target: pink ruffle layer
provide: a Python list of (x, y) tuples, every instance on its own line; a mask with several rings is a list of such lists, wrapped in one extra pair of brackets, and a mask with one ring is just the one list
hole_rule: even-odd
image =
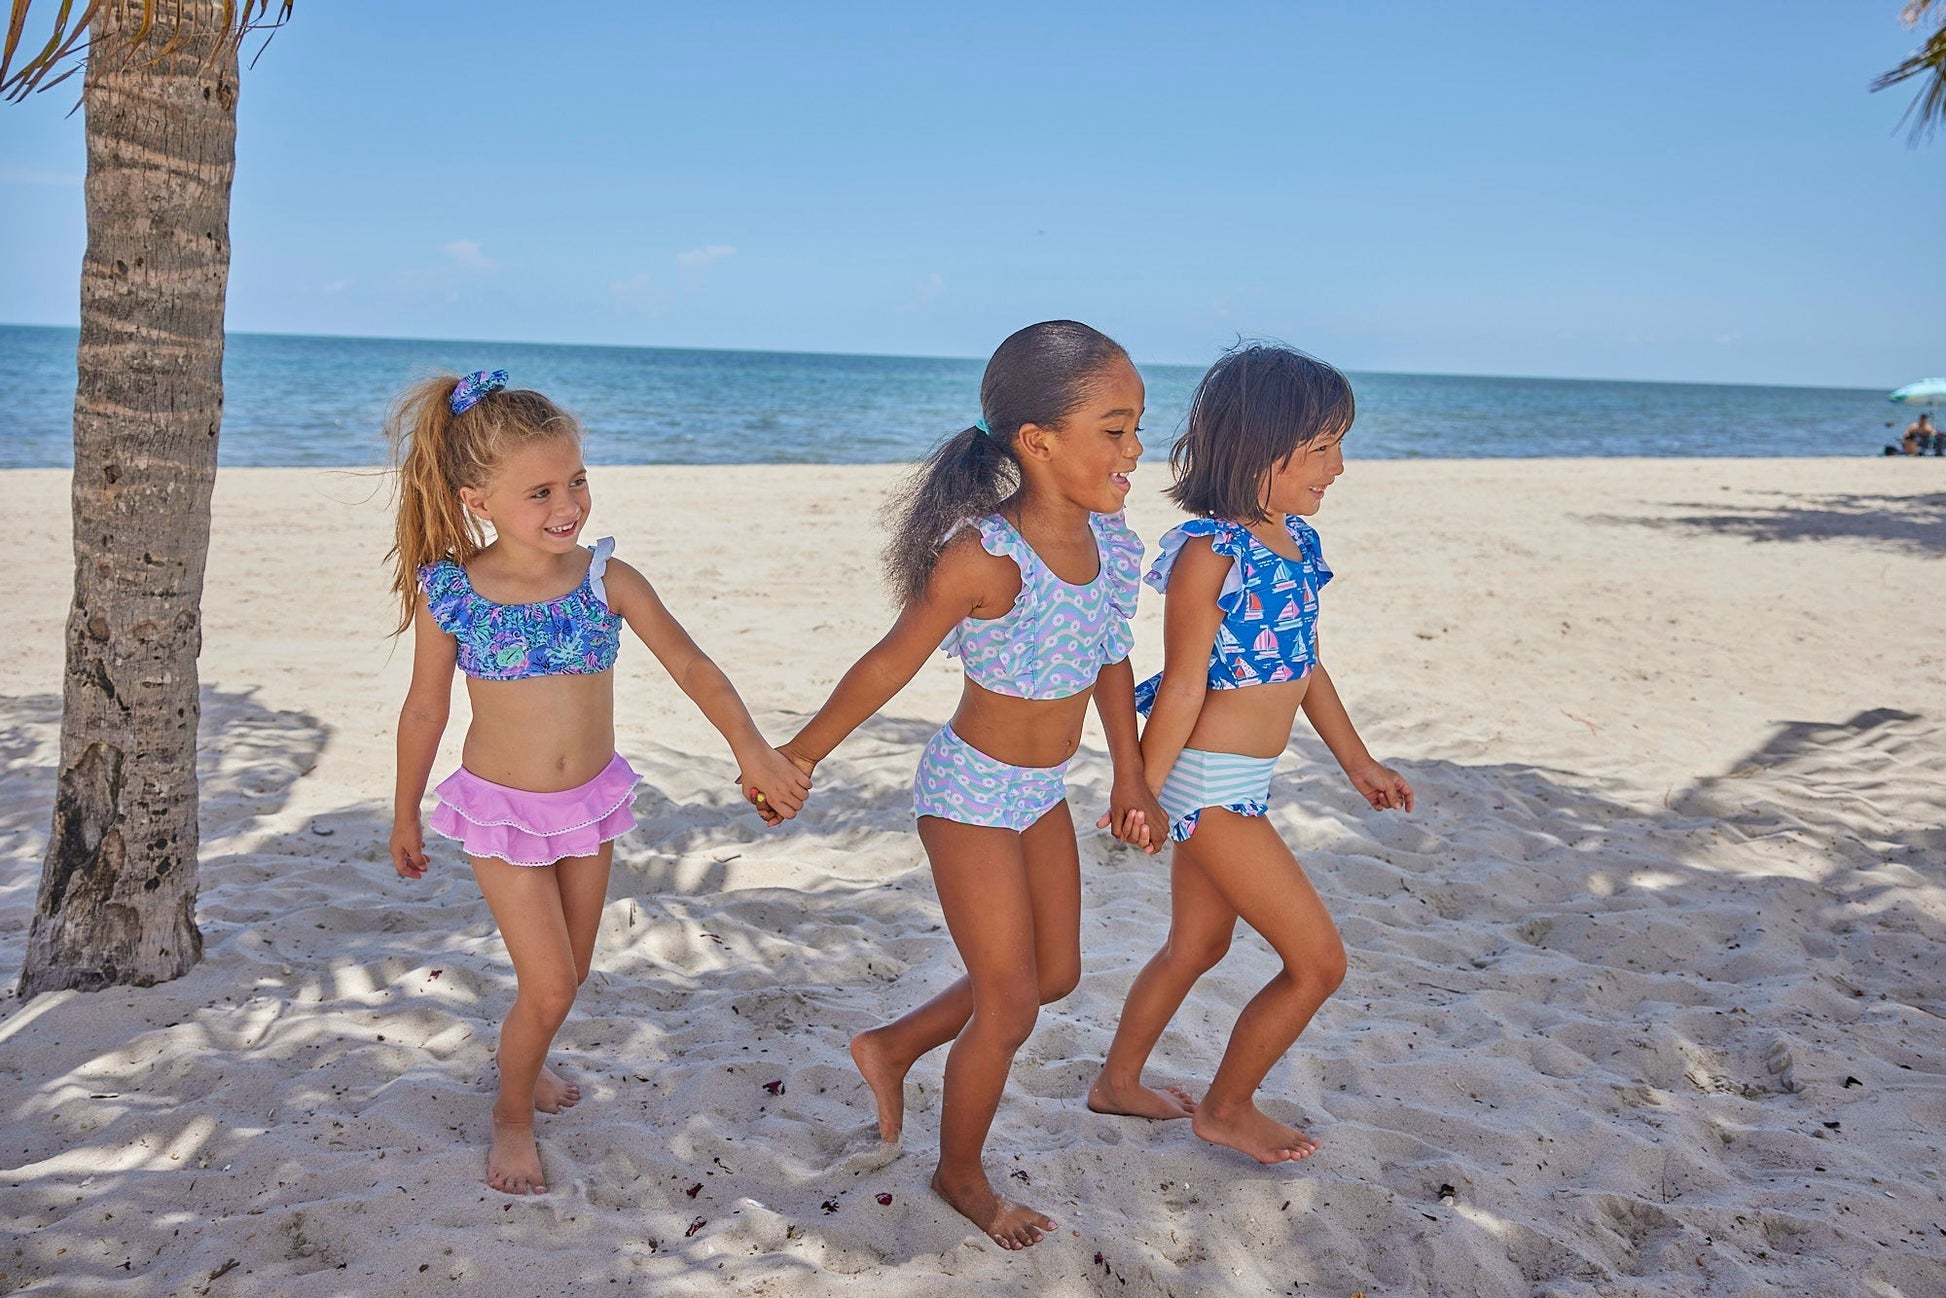
[(497, 858), (519, 866), (546, 866), (568, 857), (592, 855), (606, 842), (626, 832), (635, 824), (630, 804), (639, 776), (618, 753), (598, 776), (577, 788), (549, 793), (528, 792), (486, 781), (462, 767), (436, 787), (438, 804), (426, 822), (436, 833), (460, 841), (468, 855)]

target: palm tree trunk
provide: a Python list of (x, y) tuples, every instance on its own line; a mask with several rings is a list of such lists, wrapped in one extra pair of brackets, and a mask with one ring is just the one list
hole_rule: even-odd
[(75, 562), (74, 593), (66, 631), (65, 699), (57, 799), (19, 993), (153, 983), (179, 976), (201, 957), (201, 937), (194, 920), (198, 848), (196, 753), (200, 611), (222, 403), (223, 318), (229, 259), (228, 210), (234, 161), (237, 61), (223, 30), (220, 0), (153, 6), (155, 29), (132, 56), (126, 40), (141, 18), (141, 0), (115, 0), (95, 21), (85, 77), (87, 248), (82, 271), (72, 499)]

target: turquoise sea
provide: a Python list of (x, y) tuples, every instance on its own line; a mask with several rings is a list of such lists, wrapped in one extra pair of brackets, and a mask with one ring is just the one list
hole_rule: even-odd
[[(545, 391), (579, 413), (589, 428), (592, 463), (861, 463), (909, 461), (976, 418), (980, 360), (785, 353), (232, 334), (226, 351), (226, 405), (219, 458), (226, 465), (372, 465), (386, 455), (379, 428), (386, 400), (405, 381), (434, 369), (508, 368), (517, 383)], [(1581, 456), (1838, 456), (1876, 454), (1904, 413), (1876, 390), (1651, 383), (1352, 372), (1360, 414), (1347, 453), (1373, 459)], [(65, 467), (70, 463), (75, 330), (0, 325), (0, 467)], [(1200, 367), (1143, 364), (1149, 399), (1145, 428), (1150, 458), (1166, 458)]]

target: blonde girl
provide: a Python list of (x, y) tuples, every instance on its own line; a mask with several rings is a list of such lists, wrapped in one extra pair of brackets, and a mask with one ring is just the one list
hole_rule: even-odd
[(533, 1129), (535, 1111), (557, 1112), (579, 1100), (578, 1088), (545, 1066), (548, 1049), (588, 972), (610, 872), (612, 841), (634, 824), (629, 804), (638, 776), (614, 749), (613, 670), (625, 622), (728, 742), (750, 795), (786, 818), (799, 810), (810, 781), (767, 746), (731, 683), (674, 619), (641, 573), (613, 557), (612, 537), (585, 548), (578, 542), (592, 507), (579, 423), (538, 391), (508, 388), (504, 370), (428, 379), (403, 393), (389, 419), (399, 490), (392, 587), (415, 644), (411, 684), (401, 714), (391, 859), (402, 878), (420, 879), (430, 865), (421, 827), (421, 803), (447, 720), (455, 669), (465, 676), (472, 710), (460, 768), (438, 786), (432, 829), (460, 842), (511, 956), (518, 989), (501, 1031), (486, 1181), (507, 1194), (544, 1193), (547, 1187)]

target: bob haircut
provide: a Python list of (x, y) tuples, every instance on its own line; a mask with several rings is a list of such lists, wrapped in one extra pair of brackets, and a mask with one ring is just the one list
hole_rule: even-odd
[(1355, 403), (1350, 383), (1339, 369), (1282, 344), (1250, 342), (1231, 348), (1205, 374), (1194, 393), (1184, 431), (1171, 450), (1170, 461), (1175, 480), (1167, 494), (1188, 513), (1250, 524), (1268, 518), (1265, 496), (1266, 476), (1311, 443), (1342, 438), (1355, 421)]

